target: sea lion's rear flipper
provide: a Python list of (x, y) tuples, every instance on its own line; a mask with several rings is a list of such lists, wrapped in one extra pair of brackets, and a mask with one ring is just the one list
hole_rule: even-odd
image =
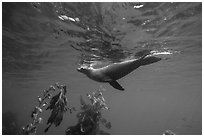
[(152, 56), (145, 58), (140, 61), (141, 65), (147, 65), (157, 62), (161, 60), (161, 58)]
[(110, 84), (110, 85), (119, 90), (124, 90), (124, 88), (116, 81), (112, 81), (108, 83)]
[(148, 55), (152, 54), (151, 53), (151, 50), (145, 49), (147, 50), (138, 51), (140, 52), (135, 53), (135, 57), (137, 58), (142, 59)]

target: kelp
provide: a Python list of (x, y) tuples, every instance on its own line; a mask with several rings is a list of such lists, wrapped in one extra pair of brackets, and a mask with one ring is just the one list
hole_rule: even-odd
[[(43, 119), (40, 117), (40, 113), (42, 113), (45, 106), (49, 105), (48, 106), (46, 110), (50, 109), (51, 110), (52, 110), (50, 117), (48, 119), (47, 124), (49, 124), (49, 125), (45, 130), (46, 133), (53, 123), (56, 126), (60, 125), (63, 119), (63, 114), (69, 109), (71, 114), (72, 109), (75, 109), (73, 108), (68, 108), (67, 105), (67, 100), (66, 96), (65, 96), (67, 92), (66, 87), (65, 85), (60, 85), (59, 83), (55, 83), (55, 84), (50, 86), (49, 89), (43, 91), (43, 95), (42, 97), (38, 96), (38, 102), (39, 104), (33, 110), (31, 114), (32, 122), (23, 127), (22, 128), (23, 134), (36, 134), (37, 128), (38, 125), (42, 123)], [(52, 95), (50, 92), (53, 91), (59, 91), (59, 93), (58, 94), (52, 97), (53, 96)], [(51, 97), (50, 103), (47, 103), (47, 99), (48, 101)]]
[(106, 120), (106, 119), (102, 117), (101, 111), (104, 109), (109, 109), (105, 103), (105, 100), (102, 94), (102, 92), (98, 91), (97, 93), (93, 92), (92, 94), (87, 94), (87, 97), (90, 101), (91, 102), (87, 104), (83, 99), (82, 96), (80, 96), (81, 110), (82, 111), (77, 114), (78, 122), (75, 126), (72, 126), (68, 127), (66, 131), (65, 131), (67, 135), (85, 135), (104, 134), (110, 134), (100, 130), (99, 125), (100, 123), (110, 130), (111, 126), (111, 123)]
[(66, 95), (67, 91), (66, 86), (62, 85), (61, 86), (57, 86), (60, 90), (60, 92), (58, 94), (53, 97), (52, 98), (49, 104), (49, 105), (46, 110), (50, 109), (51, 110), (52, 110), (51, 114), (47, 122), (48, 126), (44, 131), (45, 132), (47, 132), (49, 128), (50, 128), (53, 123), (56, 127), (60, 125), (63, 119), (63, 115), (69, 108), (71, 114), (73, 109), (74, 110), (76, 109), (67, 107), (67, 100)]
[[(43, 93), (42, 97), (38, 96), (38, 103), (39, 103), (33, 110), (31, 114), (32, 122), (23, 127), (23, 134), (36, 134), (38, 125), (44, 120), (40, 117), (40, 114), (45, 110), (51, 110), (51, 113), (47, 121), (47, 128), (43, 132), (47, 132), (52, 125), (55, 125), (55, 127), (59, 126), (63, 120), (63, 116), (68, 109), (71, 114), (73, 112), (71, 111), (76, 111), (74, 107), (70, 108), (69, 106), (68, 108), (68, 103), (66, 95), (67, 91), (67, 87), (64, 85), (60, 85), (59, 83), (55, 83), (55, 84), (50, 86), (49, 89), (43, 91)], [(111, 129), (111, 123), (106, 120), (106, 119), (102, 117), (101, 111), (105, 109), (105, 110), (109, 109), (106, 104), (103, 95), (99, 88), (99, 91), (95, 93), (94, 91), (92, 94), (87, 94), (87, 98), (88, 98), (90, 102), (88, 104), (80, 95), (81, 110), (78, 114), (77, 112), (78, 123), (74, 126), (69, 126), (65, 132), (68, 135), (78, 135), (97, 134), (110, 134), (102, 130), (100, 130), (99, 126), (100, 124), (104, 125), (107, 129)], [(51, 93), (51, 91), (59, 92), (54, 96)], [(44, 108), (47, 107), (46, 109)]]

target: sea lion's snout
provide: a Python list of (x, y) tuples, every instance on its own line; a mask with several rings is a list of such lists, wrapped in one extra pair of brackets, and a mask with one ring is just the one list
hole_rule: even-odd
[(77, 71), (81, 72), (81, 68), (77, 68)]
[(82, 67), (77, 68), (77, 71), (84, 73), (85, 73), (89, 70), (88, 67), (84, 66), (80, 66)]

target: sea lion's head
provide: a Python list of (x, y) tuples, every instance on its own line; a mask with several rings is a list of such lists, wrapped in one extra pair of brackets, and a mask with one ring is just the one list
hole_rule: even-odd
[(80, 66), (78, 69), (77, 67), (77, 71), (78, 71), (82, 73), (86, 74), (90, 71), (90, 67), (85, 65)]

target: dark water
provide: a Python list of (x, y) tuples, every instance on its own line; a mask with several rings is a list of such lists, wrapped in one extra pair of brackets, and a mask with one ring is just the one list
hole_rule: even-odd
[[(201, 83), (202, 79), (202, 3), (3, 3), (2, 12), (3, 16), (2, 25), (2, 63), (3, 67), (2, 94), (2, 113), (10, 112), (15, 113), (18, 118), (18, 125), (25, 125), (31, 121), (30, 114), (33, 108), (37, 103), (36, 97), (42, 94), (42, 91), (56, 82), (60, 82), (66, 84), (69, 90), (68, 98), (71, 106), (79, 107), (79, 96), (95, 91), (102, 87), (106, 89), (103, 94), (110, 109), (102, 111), (104, 116), (111, 121), (112, 129), (106, 131), (112, 134), (162, 134), (165, 130), (169, 129), (177, 134), (202, 134), (202, 87)], [(96, 82), (89, 79), (75, 70), (80, 64), (85, 63), (89, 64), (94, 63), (107, 63), (116, 62), (127, 59), (133, 56), (136, 52), (145, 49), (164, 51), (171, 51), (172, 55), (164, 55), (162, 61), (146, 66), (141, 67), (118, 82), (125, 88), (124, 92), (113, 89), (110, 85)], [(49, 134), (64, 134), (67, 127), (76, 124), (77, 120), (75, 114), (71, 114), (67, 113), (61, 125), (57, 128), (51, 127)], [(46, 120), (39, 128), (37, 134), (44, 134)], [(49, 113), (45, 113), (42, 117), (46, 118)]]

